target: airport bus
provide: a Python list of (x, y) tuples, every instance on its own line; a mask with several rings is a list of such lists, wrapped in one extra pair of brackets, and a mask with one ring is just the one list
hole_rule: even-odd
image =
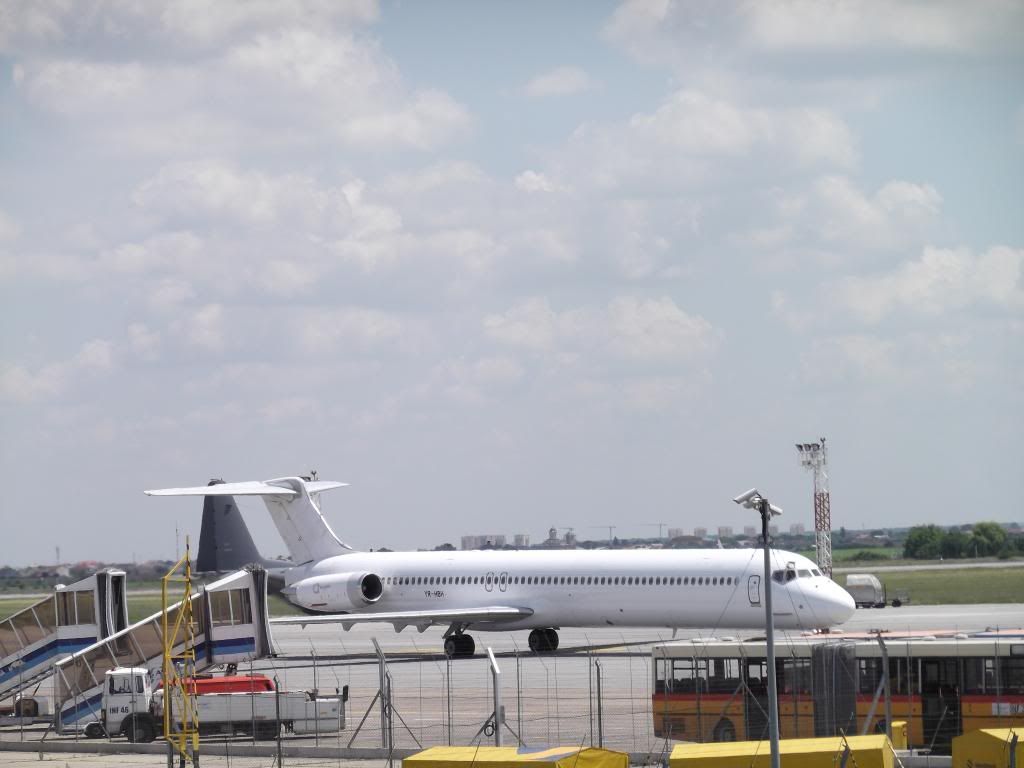
[[(885, 639), (888, 660), (891, 719), (906, 722), (909, 746), (948, 752), (952, 737), (970, 729), (1024, 727), (1024, 638), (939, 638)], [(655, 733), (658, 737), (701, 742), (766, 739), (768, 716), (766, 643), (763, 638), (750, 641), (687, 641), (654, 645), (652, 703)], [(877, 639), (780, 638), (776, 642), (776, 673), (780, 738), (793, 738), (886, 731), (883, 648)]]

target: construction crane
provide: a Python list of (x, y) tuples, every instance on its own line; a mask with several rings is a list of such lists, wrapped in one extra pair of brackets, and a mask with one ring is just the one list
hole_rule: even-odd
[(613, 531), (618, 527), (614, 525), (592, 525), (587, 528), (600, 529), (607, 529), (608, 533), (608, 545), (610, 549), (613, 545)]
[(801, 465), (812, 472), (814, 488), (813, 506), (814, 510), (815, 542), (817, 563), (821, 571), (831, 578), (832, 574), (832, 555), (830, 499), (826, 443), (824, 436), (818, 442), (796, 444)]
[(659, 539), (664, 539), (664, 530), (667, 526), (667, 523), (660, 522), (662, 523), (648, 523), (640, 524), (641, 526), (650, 527), (659, 527)]

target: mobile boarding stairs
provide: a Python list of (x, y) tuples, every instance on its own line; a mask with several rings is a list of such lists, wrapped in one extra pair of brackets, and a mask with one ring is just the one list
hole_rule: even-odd
[[(100, 718), (105, 672), (118, 667), (148, 668), (157, 682), (162, 674), (164, 648), (162, 611), (128, 626), (124, 571), (108, 569), (59, 590), (0, 623), (0, 701), (24, 695), (53, 676), (55, 726), (58, 733), (72, 731)], [(229, 575), (199, 589), (191, 596), (196, 673), (217, 665), (265, 658), (273, 653), (267, 605), (267, 576), (261, 567), (253, 567)], [(168, 626), (173, 626), (182, 601), (168, 607)], [(172, 647), (172, 655), (180, 655), (187, 648), (182, 642)]]

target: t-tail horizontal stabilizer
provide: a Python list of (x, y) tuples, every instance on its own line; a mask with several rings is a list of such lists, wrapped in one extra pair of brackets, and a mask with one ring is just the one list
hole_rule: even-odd
[[(196, 566), (198, 572), (228, 573), (240, 570), (251, 564), (259, 564), (270, 572), (272, 579), (275, 572), (291, 566), (290, 562), (263, 558), (256, 546), (233, 496), (208, 495), (204, 498), (202, 522)], [(224, 485), (224, 480), (210, 480), (209, 485)]]
[(347, 553), (353, 551), (337, 537), (321, 514), (318, 494), (347, 484), (330, 481), (309, 481), (300, 477), (287, 477), (269, 480), (228, 483), (217, 483), (205, 486), (149, 490), (144, 493), (153, 496), (199, 496), (214, 497), (237, 496), (258, 496), (262, 497), (294, 563), (300, 565)]

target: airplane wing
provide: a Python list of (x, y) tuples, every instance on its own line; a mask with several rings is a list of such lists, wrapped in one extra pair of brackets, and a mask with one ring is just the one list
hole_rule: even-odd
[(271, 624), (298, 624), (304, 626), (311, 624), (341, 624), (344, 630), (348, 631), (354, 624), (372, 622), (391, 623), (398, 632), (408, 626), (415, 626), (421, 633), (431, 625), (460, 623), (468, 625), (474, 623), (512, 621), (530, 616), (534, 613), (531, 608), (496, 606), (491, 607), (400, 612), (359, 613), (312, 615), (274, 618), (269, 620)]

